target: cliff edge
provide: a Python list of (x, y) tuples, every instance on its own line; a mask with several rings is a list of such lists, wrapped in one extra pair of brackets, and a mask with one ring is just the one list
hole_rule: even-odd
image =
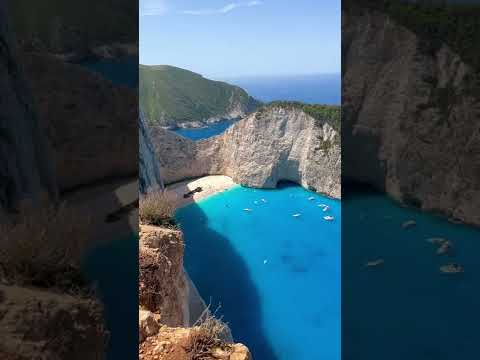
[(302, 108), (272, 104), (265, 107), (241, 120), (218, 136), (198, 142), (194, 142), (156, 126), (151, 127), (152, 141), (159, 159), (162, 173), (165, 183), (172, 183), (188, 178), (193, 178), (208, 175), (225, 175), (231, 177), (235, 183), (251, 187), (275, 188), (278, 182), (283, 180), (295, 182), (308, 189), (336, 198), (341, 198), (341, 187), (340, 182), (341, 170), (340, 147), (340, 136), (334, 125), (326, 118), (315, 118), (305, 112)]

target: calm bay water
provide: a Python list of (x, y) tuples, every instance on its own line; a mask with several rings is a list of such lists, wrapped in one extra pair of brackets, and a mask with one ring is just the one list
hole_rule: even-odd
[(223, 120), (225, 121), (218, 122), (204, 128), (188, 129), (178, 129), (173, 132), (177, 133), (177, 134), (190, 139), (195, 140), (200, 140), (204, 139), (221, 134), (229, 127), (234, 124), (238, 120)]
[[(277, 190), (248, 189), (239, 186), (178, 210), (176, 216), (185, 234), (185, 267), (203, 298), (214, 309), (221, 304), (218, 312), (230, 326), (235, 340), (247, 344), (251, 350), (255, 359), (270, 360), (310, 360), (315, 359), (336, 360), (340, 358), (340, 202), (309, 192), (298, 186), (283, 185)], [(323, 219), (326, 214), (334, 216), (335, 220), (330, 222)], [(326, 204), (331, 208), (325, 213), (318, 204)], [(300, 217), (292, 217), (299, 212)]]
[[(478, 358), (480, 353), (478, 349), (480, 314), (480, 289), (478, 285), (480, 277), (479, 255), (480, 251), (480, 230), (473, 227), (451, 224), (446, 219), (412, 209), (401, 207), (383, 195), (364, 191), (345, 196), (342, 202), (342, 249), (342, 304), (342, 343), (345, 359), (393, 360), (416, 359), (431, 359), (442, 360)], [(454, 256), (436, 255), (437, 247), (425, 240), (434, 237), (448, 238), (454, 245)], [(439, 273), (439, 267), (450, 262), (460, 263), (465, 269), (465, 274), (449, 275)], [(383, 266), (375, 268), (364, 268), (365, 262), (381, 258), (385, 261)], [(404, 229), (400, 225), (411, 218), (418, 223), (415, 227)]]

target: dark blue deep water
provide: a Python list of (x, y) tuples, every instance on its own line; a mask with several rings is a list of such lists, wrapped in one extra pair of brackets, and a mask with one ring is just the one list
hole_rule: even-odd
[[(230, 326), (235, 340), (247, 344), (253, 354), (253, 359), (268, 360), (340, 360), (340, 202), (309, 192), (298, 186), (284, 185), (275, 190), (261, 190), (249, 189), (238, 186), (177, 211), (176, 218), (180, 223), (185, 236), (185, 267), (204, 300), (215, 309), (220, 305), (218, 312)], [(335, 220), (330, 222), (323, 219), (326, 214), (334, 216)], [(328, 211), (323, 211), (319, 204), (325, 204), (330, 207)], [(300, 217), (292, 217), (299, 212)], [(243, 211), (249, 207), (251, 212)]]
[(320, 75), (314, 75), (292, 76), (234, 78), (225, 80), (230, 83), (241, 87), (247, 91), (249, 95), (264, 102), (279, 100), (301, 101), (306, 103), (339, 105), (341, 102), (341, 74), (324, 74)]
[(204, 139), (221, 134), (229, 127), (238, 120), (223, 120), (225, 121), (218, 122), (209, 126), (204, 128), (192, 129), (178, 129), (173, 132), (177, 133), (177, 134), (190, 139), (195, 140), (200, 140)]
[(105, 319), (107, 328), (110, 332), (109, 346), (107, 356), (108, 360), (127, 359), (138, 359), (138, 348), (131, 343), (136, 343), (138, 336), (138, 236), (132, 236), (128, 238), (113, 241), (92, 250), (87, 256), (83, 266), (84, 271), (88, 278), (94, 285), (105, 309)]
[(81, 62), (80, 65), (100, 74), (104, 77), (110, 80), (113, 84), (135, 88), (138, 84), (138, 57), (123, 57), (116, 59), (98, 59)]
[[(366, 192), (353, 194), (342, 199), (342, 305), (342, 346), (344, 358), (348, 360), (366, 359), (371, 360), (386, 360), (424, 359), (447, 360), (480, 359), (479, 341), (480, 307), (480, 230), (473, 227), (452, 224), (444, 218), (401, 207), (383, 195)], [(454, 256), (437, 255), (435, 246), (425, 240), (434, 237), (448, 238), (454, 245)], [(458, 263), (465, 267), (465, 274), (447, 275), (439, 273), (439, 267), (450, 262)], [(365, 261), (384, 258), (384, 266), (376, 268), (364, 268)], [(404, 229), (400, 225), (411, 218), (418, 223), (415, 227)]]

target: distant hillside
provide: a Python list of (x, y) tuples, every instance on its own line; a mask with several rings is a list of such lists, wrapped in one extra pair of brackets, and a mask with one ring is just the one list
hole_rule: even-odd
[(227, 119), (242, 117), (256, 109), (259, 103), (239, 87), (222, 82), (209, 80), (193, 72), (167, 65), (150, 66), (140, 65), (140, 88), (139, 93), (141, 107), (150, 123), (171, 127), (198, 127), (203, 126), (207, 123)]

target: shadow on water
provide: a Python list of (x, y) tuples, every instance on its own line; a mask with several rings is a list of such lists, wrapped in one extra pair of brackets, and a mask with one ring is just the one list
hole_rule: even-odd
[[(213, 311), (220, 305), (216, 316), (222, 316), (224, 321), (229, 324), (235, 342), (241, 342), (248, 346), (254, 359), (273, 360), (277, 358), (262, 328), (262, 307), (258, 291), (253, 282), (246, 264), (227, 239), (209, 227), (207, 216), (198, 205), (193, 204), (178, 211), (176, 217), (182, 228), (185, 238), (185, 256), (184, 261), (186, 270), (206, 303), (211, 305)], [(188, 217), (189, 226), (182, 225)]]
[(106, 325), (110, 335), (107, 359), (133, 359), (138, 357), (138, 238), (132, 234), (130, 237), (116, 240), (95, 249), (90, 253), (85, 262), (84, 268), (88, 278), (92, 281), (101, 300), (104, 305)]

